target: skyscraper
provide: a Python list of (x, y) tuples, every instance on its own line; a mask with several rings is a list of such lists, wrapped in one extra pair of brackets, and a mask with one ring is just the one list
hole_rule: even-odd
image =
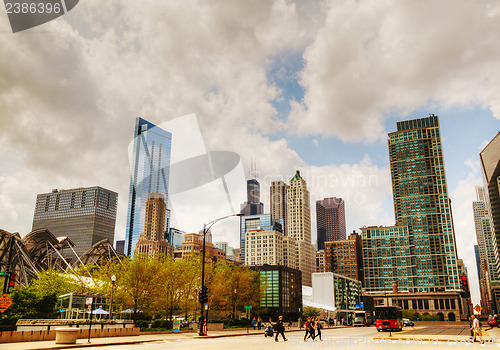
[(254, 215), (244, 216), (240, 217), (240, 238), (241, 260), (243, 261), (245, 260), (246, 248), (245, 249), (246, 241), (246, 232), (250, 230), (254, 230), (259, 229), (271, 231), (277, 231), (283, 233), (283, 224), (281, 219), (275, 220), (272, 218), (271, 214), (261, 214), (259, 215)]
[(493, 139), (480, 153), (480, 157), (483, 174), (483, 178), (485, 183), (485, 197), (491, 223), (491, 229), (493, 242), (495, 251), (496, 269), (498, 270), (500, 266), (500, 132)]
[(447, 188), (438, 116), (432, 115), (426, 118), (397, 122), (397, 132), (390, 133), (388, 141), (396, 226), (408, 226), (410, 245), (412, 252), (412, 264), (415, 270), (411, 277), (410, 290), (417, 291), (432, 291), (444, 289), (460, 289), (459, 279), (456, 246), (451, 213), (451, 208)]
[(263, 213), (263, 204), (260, 200), (260, 183), (254, 178), (247, 181), (247, 200), (241, 207), (241, 211), (245, 216), (250, 215), (258, 215)]
[(346, 240), (345, 206), (344, 201), (342, 198), (331, 197), (316, 201), (317, 231), (317, 249), (321, 250), (325, 249), (325, 242), (333, 241)]
[[(151, 192), (156, 192), (164, 195), (164, 200), (168, 205), (168, 188), (170, 169), (170, 159), (172, 134), (141, 118), (137, 118), (134, 133), (133, 151), (131, 163), (131, 175), (127, 221), (125, 241), (125, 254), (132, 256), (141, 231), (144, 227), (145, 207), (148, 197)], [(169, 214), (167, 210), (166, 215), (164, 231), (168, 231), (168, 222)]]
[(163, 196), (161, 193), (153, 192), (148, 195), (145, 210), (144, 231), (140, 233), (139, 239), (136, 245), (135, 254), (140, 253), (153, 256), (157, 256), (161, 254), (173, 257), (173, 248), (165, 239), (165, 224), (167, 207)]
[[(500, 193), (500, 134), (499, 132), (480, 153), (481, 164), (485, 186), (484, 197), (489, 219), (489, 226), (487, 217), (482, 219), (483, 226), (490, 230), (491, 241), (493, 248), (493, 252), (487, 246), (487, 239), (488, 235), (484, 233), (484, 241), (486, 249), (487, 265), (481, 268), (484, 275), (489, 276), (491, 282), (490, 286), (493, 311), (498, 312), (500, 303), (500, 281), (498, 281), (500, 274)], [(489, 262), (488, 254), (494, 253), (494, 264)], [(481, 246), (480, 248), (480, 256), (481, 254)]]
[[(103, 188), (97, 187), (80, 188), (64, 190), (54, 190), (50, 193), (46, 193), (37, 195), (32, 230), (44, 228), (48, 230), (57, 237), (67, 237), (76, 244), (75, 251), (79, 257), (93, 245), (103, 239), (108, 239), (113, 245), (117, 205), (117, 193)], [(65, 257), (76, 259), (72, 252), (65, 251)]]
[(305, 286), (312, 286), (312, 274), (315, 268), (315, 251), (311, 241), (310, 195), (305, 181), (300, 175), (300, 173), (297, 169), (295, 176), (290, 180), (290, 186), (287, 191), (287, 234), (289, 238), (294, 239), (298, 242), (299, 248), (299, 268), (302, 272), (302, 281)]
[(287, 210), (287, 193), (288, 185), (282, 181), (272, 181), (270, 189), (270, 209), (271, 215), (273, 219), (283, 219), (284, 226), (283, 227), (283, 232), (286, 232)]

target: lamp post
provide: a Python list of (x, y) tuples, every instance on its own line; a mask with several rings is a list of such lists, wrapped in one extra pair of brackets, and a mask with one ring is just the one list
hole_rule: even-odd
[(204, 283), (205, 273), (205, 259), (206, 251), (205, 246), (206, 234), (214, 224), (222, 220), (235, 216), (243, 216), (242, 212), (237, 214), (229, 215), (214, 220), (204, 225), (203, 232), (203, 237), (202, 260), (202, 267), (201, 286), (200, 297), (201, 313), (199, 329), (199, 336), (207, 336), (206, 326), (208, 319), (208, 306), (206, 309), (206, 316), (207, 317), (203, 318), (204, 304), (208, 302), (208, 292)]
[(113, 311), (112, 307), (113, 301), (113, 295), (114, 287), (116, 279), (116, 276), (113, 274), (111, 277), (112, 286), (111, 290), (110, 307), (110, 312), (109, 310), (110, 315), (110, 319), (112, 319), (112, 315)]

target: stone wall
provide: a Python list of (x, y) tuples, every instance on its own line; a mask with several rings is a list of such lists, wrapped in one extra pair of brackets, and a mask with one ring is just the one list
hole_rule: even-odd
[[(56, 330), (47, 331), (41, 330), (39, 331), (12, 331), (0, 332), (0, 343), (26, 342), (33, 341), (46, 341), (55, 340), (56, 336)], [(91, 329), (91, 338), (110, 337), (133, 336), (139, 336), (140, 329), (136, 327), (132, 328), (119, 328), (97, 329)], [(88, 338), (89, 333), (89, 329), (79, 329), (78, 338)]]

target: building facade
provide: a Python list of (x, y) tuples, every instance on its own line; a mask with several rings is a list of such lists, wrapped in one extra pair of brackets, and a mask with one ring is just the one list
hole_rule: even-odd
[(148, 195), (145, 210), (144, 231), (140, 233), (139, 239), (136, 244), (136, 248), (133, 254), (142, 254), (157, 257), (163, 255), (173, 257), (174, 248), (168, 242), (165, 237), (166, 204), (162, 193), (153, 192)]
[(267, 315), (262, 315), (264, 320), (268, 317), (275, 319), (282, 314), (284, 323), (290, 318), (295, 321), (300, 316), (302, 309), (302, 288), (301, 271), (289, 267), (278, 265), (262, 265), (264, 266), (253, 267), (261, 272), (261, 282), (265, 287), (260, 303), (260, 307), (267, 310)]
[(288, 185), (282, 181), (272, 181), (270, 189), (270, 211), (272, 218), (277, 219), (283, 219), (283, 232), (286, 233), (287, 211), (287, 193)]
[(259, 229), (271, 231), (283, 232), (283, 220), (279, 219), (276, 220), (272, 218), (271, 214), (262, 214), (258, 215), (254, 215), (244, 216), (240, 217), (240, 240), (241, 258), (244, 262), (246, 253), (245, 246), (246, 232), (250, 230), (254, 230)]
[[(164, 197), (164, 201), (168, 204), (168, 191), (170, 171), (170, 163), (172, 134), (141, 118), (137, 118), (134, 133), (134, 138), (131, 163), (129, 198), (125, 239), (125, 254), (132, 256), (141, 231), (144, 226), (145, 205), (148, 199), (148, 195), (153, 192), (161, 193)], [(167, 211), (165, 217), (165, 225), (163, 232), (168, 232), (169, 211)]]
[(358, 233), (354, 232), (348, 236), (348, 240), (342, 240), (326, 242), (325, 243), (324, 263), (326, 272), (331, 272), (363, 282), (364, 277), (363, 274), (363, 254), (361, 237)]
[[(64, 190), (55, 190), (51, 192), (37, 195), (32, 230), (41, 229), (48, 229), (55, 237), (67, 237), (76, 245), (74, 249), (77, 255), (81, 256), (96, 243), (107, 238), (110, 242), (114, 242), (114, 236), (117, 207), (117, 193), (97, 186), (96, 187), (80, 188)], [(72, 252), (66, 251), (62, 254), (67, 258), (77, 259)]]
[(241, 213), (246, 216), (253, 215), (258, 215), (263, 214), (264, 211), (263, 204), (260, 200), (260, 185), (257, 179), (254, 178), (247, 181), (247, 200), (241, 207)]
[[(174, 251), (174, 258), (185, 258), (197, 253), (202, 253), (203, 249), (203, 234), (197, 233), (189, 233), (184, 235), (184, 242), (182, 242), (182, 251)], [(222, 250), (215, 247), (213, 243), (205, 241), (205, 252), (207, 257), (214, 258), (218, 260), (226, 260), (226, 252)]]
[(251, 230), (246, 232), (246, 239), (245, 262), (246, 265), (254, 266), (258, 266), (266, 264), (271, 265), (284, 265), (283, 250), (283, 235), (281, 232), (258, 229), (256, 230)]
[(330, 241), (338, 241), (346, 239), (345, 202), (342, 198), (331, 197), (316, 201), (317, 232), (317, 249), (320, 250), (325, 249), (325, 242)]
[[(412, 266), (412, 271), (408, 277), (408, 287), (411, 292), (421, 292), (443, 290), (456, 290), (460, 288), (457, 264), (457, 255), (450, 203), (447, 187), (438, 116), (432, 115), (426, 118), (397, 122), (397, 132), (390, 133), (388, 142), (396, 226), (407, 228), (409, 238), (410, 262), (403, 266)], [(407, 253), (405, 248), (402, 253)]]
[(311, 242), (311, 226), (310, 197), (305, 180), (300, 176), (300, 172), (297, 170), (295, 176), (291, 179), (289, 187), (287, 191), (287, 236), (297, 241), (299, 245), (299, 268), (302, 272), (302, 283), (307, 286), (312, 286), (312, 274), (315, 269), (315, 249)]

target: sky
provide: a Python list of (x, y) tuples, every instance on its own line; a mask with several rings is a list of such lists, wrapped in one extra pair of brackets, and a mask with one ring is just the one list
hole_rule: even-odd
[[(309, 185), (312, 209), (316, 200), (331, 196), (344, 197), (348, 233), (368, 225), (394, 225), (394, 216), (386, 134), (396, 130), (396, 121), (425, 117), (433, 113), (440, 118), (447, 181), (453, 209), (458, 254), (468, 268), (474, 303), (479, 301), (477, 274), (473, 246), (476, 242), (472, 211), (476, 185), (483, 185), (478, 153), (500, 130), (500, 4), (496, 1), (398, 1), (394, 0), (336, 1), (288, 1), (284, 0), (222, 1), (84, 0), (64, 16), (37, 27), (13, 34), (4, 10), (0, 14), (0, 228), (23, 235), (30, 232), (36, 195), (54, 190), (98, 185), (119, 193), (115, 239), (124, 239), (129, 185), (128, 145), (132, 139), (135, 120), (139, 115), (157, 125), (195, 112), (207, 150), (226, 150), (239, 154), (245, 173), (249, 173), (251, 158), (255, 157), (265, 210), (269, 210), (269, 183), (280, 178), (288, 182), (298, 168)], [(238, 248), (238, 218), (232, 218), (213, 227), (214, 240), (223, 240)], [(312, 229), (315, 244), (316, 222), (313, 208)]]

